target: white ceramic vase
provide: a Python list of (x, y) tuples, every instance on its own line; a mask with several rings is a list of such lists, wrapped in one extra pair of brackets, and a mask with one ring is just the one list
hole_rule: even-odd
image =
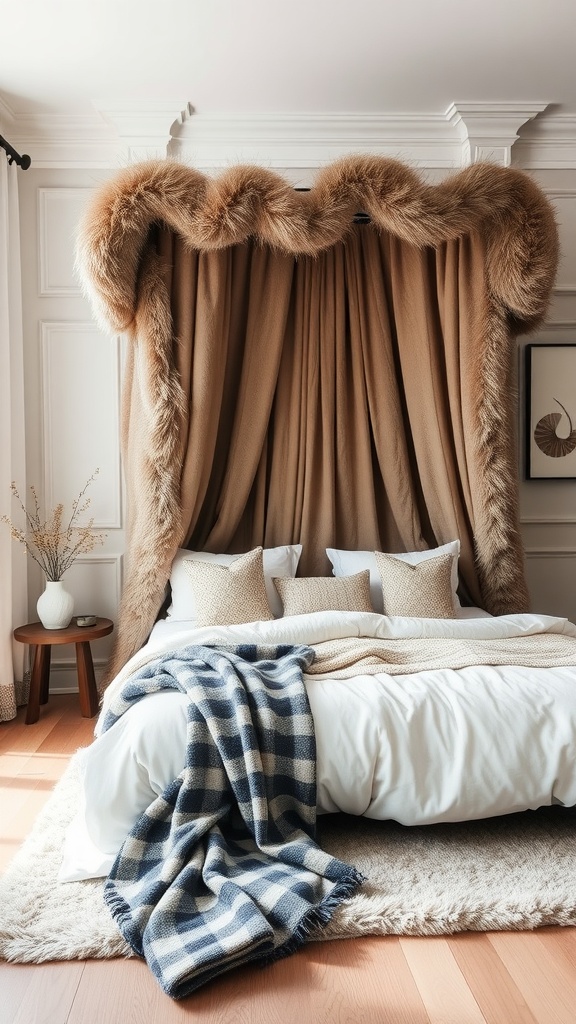
[(60, 581), (47, 581), (45, 589), (38, 599), (37, 610), (39, 620), (46, 629), (59, 629), (67, 627), (71, 621), (74, 603), (72, 595), (64, 589), (64, 584)]

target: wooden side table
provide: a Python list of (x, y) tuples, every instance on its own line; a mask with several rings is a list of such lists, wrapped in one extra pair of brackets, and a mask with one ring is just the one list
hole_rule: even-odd
[(76, 647), (76, 659), (81, 716), (89, 718), (94, 717), (98, 710), (98, 695), (96, 687), (90, 641), (110, 634), (114, 627), (111, 619), (98, 617), (94, 626), (78, 627), (74, 621), (67, 627), (62, 629), (45, 629), (40, 622), (30, 623), (16, 628), (13, 634), (17, 641), (36, 646), (31, 676), (30, 691), (25, 721), (27, 725), (39, 721), (40, 705), (48, 702), (51, 653), (52, 646), (73, 643)]

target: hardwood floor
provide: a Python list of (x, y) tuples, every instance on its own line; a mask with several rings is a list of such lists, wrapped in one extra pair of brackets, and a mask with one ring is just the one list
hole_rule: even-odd
[[(203, 1024), (536, 1024), (576, 1024), (576, 928), (545, 928), (533, 932), (468, 933), (451, 936), (414, 938), (378, 937), (310, 944), (295, 955), (268, 968), (241, 968), (177, 1004), (163, 994), (144, 962), (136, 960), (81, 961), (32, 965), (0, 964), (0, 1024), (178, 1024), (186, 1019)], [(76, 695), (52, 696), (36, 725), (24, 726), (22, 710), (14, 722), (0, 725), (0, 869), (4, 868), (28, 832), (35, 817), (64, 770), (73, 751), (91, 741), (94, 720), (81, 719)]]

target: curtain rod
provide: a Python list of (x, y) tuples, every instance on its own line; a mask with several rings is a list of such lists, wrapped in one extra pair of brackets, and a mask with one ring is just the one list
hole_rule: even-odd
[[(371, 217), (364, 212), (359, 211), (355, 214), (353, 219), (353, 223), (357, 223), (362, 224), (371, 223)], [(293, 191), (304, 192), (309, 192), (311, 188), (307, 187), (299, 187), (295, 186)]]
[(31, 158), (26, 154), (20, 155), (0, 134), (0, 146), (5, 149), (10, 165), (14, 161), (24, 170), (28, 169), (31, 164)]

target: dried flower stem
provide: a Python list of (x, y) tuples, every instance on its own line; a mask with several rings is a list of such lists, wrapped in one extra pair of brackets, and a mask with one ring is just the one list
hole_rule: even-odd
[(100, 470), (96, 469), (72, 504), (71, 514), (65, 527), (63, 529), (64, 506), (60, 502), (54, 509), (48, 519), (42, 520), (37, 492), (34, 486), (30, 487), (35, 510), (29, 512), (25, 505), (14, 482), (11, 486), (12, 493), (19, 502), (26, 520), (26, 534), (16, 526), (8, 516), (2, 515), (0, 520), (10, 525), (12, 537), (24, 546), (27, 552), (40, 567), (48, 581), (59, 581), (79, 554), (91, 552), (98, 544), (103, 543), (105, 535), (94, 533), (94, 519), (83, 525), (78, 525), (77, 518), (86, 512), (90, 504), (90, 499), (84, 497), (88, 488)]

